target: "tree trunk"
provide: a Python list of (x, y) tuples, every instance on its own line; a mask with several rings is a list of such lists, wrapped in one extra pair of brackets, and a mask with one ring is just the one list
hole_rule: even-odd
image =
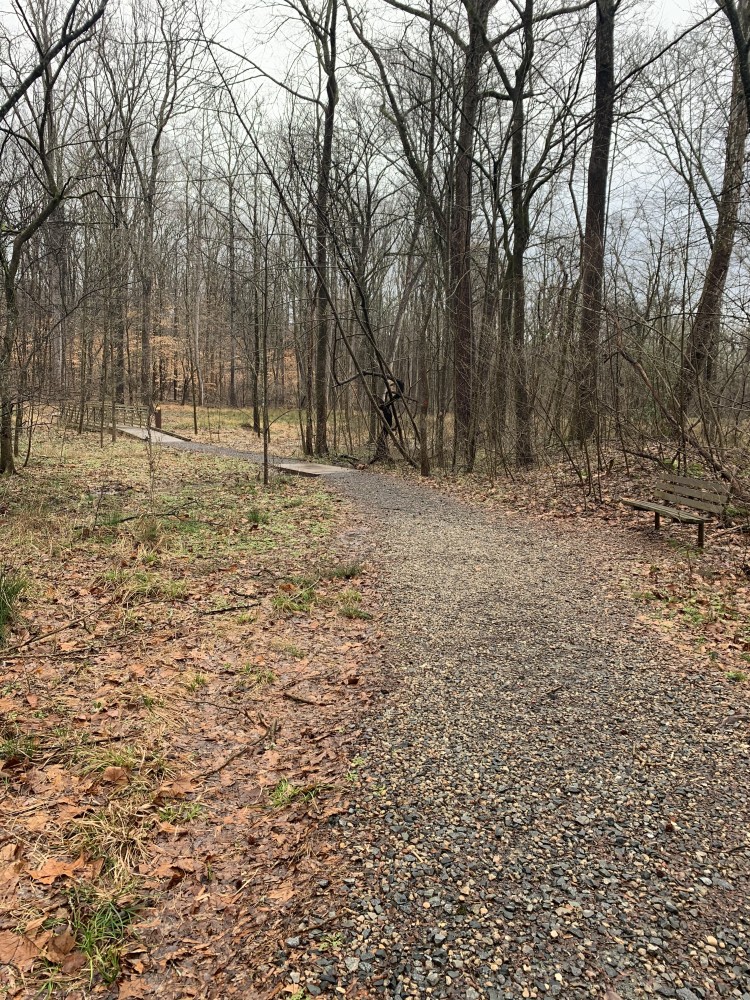
[(594, 126), (588, 176), (586, 221), (582, 258), (581, 290), (582, 294), (581, 320), (579, 340), (579, 367), (574, 418), (574, 434), (582, 442), (591, 437), (595, 429), (598, 415), (598, 383), (600, 330), (603, 301), (603, 280), (610, 145), (613, 125), (615, 89), (614, 62), (614, 39), (615, 15), (619, 0), (596, 0), (596, 69)]
[(6, 312), (4, 330), (0, 354), (0, 474), (11, 475), (15, 472), (15, 466), (13, 450), (13, 433), (12, 422), (13, 396), (11, 382), (11, 362), (17, 327), (18, 311), (14, 275), (5, 274), (5, 306)]
[(512, 329), (513, 349), (513, 376), (516, 442), (515, 447), (516, 461), (523, 467), (533, 465), (534, 458), (531, 440), (532, 410), (526, 371), (525, 321), (526, 298), (525, 275), (525, 257), (529, 241), (529, 212), (523, 177), (524, 166), (525, 118), (524, 89), (533, 58), (534, 43), (533, 32), (533, 0), (528, 0), (524, 14), (524, 51), (521, 64), (516, 73), (513, 97), (513, 110), (511, 124), (511, 163), (513, 230), (512, 269), (513, 311)]
[(315, 291), (316, 313), (315, 374), (315, 410), (316, 414), (315, 449), (318, 454), (328, 453), (327, 434), (328, 387), (328, 322), (327, 253), (328, 207), (330, 191), (335, 110), (338, 99), (338, 88), (336, 78), (336, 36), (338, 0), (332, 0), (328, 33), (329, 50), (325, 68), (327, 76), (323, 137), (316, 198), (316, 284)]
[(728, 271), (730, 265), (738, 219), (738, 212), (744, 172), (744, 163), (748, 126), (747, 114), (738, 62), (735, 58), (723, 181), (713, 245), (696, 314), (682, 361), (677, 396), (681, 414), (687, 410), (702, 377), (709, 381), (711, 376), (712, 362), (719, 342), (721, 310)]
[(472, 415), (474, 338), (473, 333), (471, 264), (472, 174), (476, 120), (480, 102), (480, 73), (487, 50), (487, 26), (489, 14), (498, 0), (481, 0), (476, 6), (465, 4), (469, 20), (469, 40), (464, 68), (460, 126), (458, 135), (449, 241), (449, 285), (448, 304), (453, 336), (455, 396), (455, 421), (458, 454), (469, 470), (473, 467), (476, 449), (475, 427)]

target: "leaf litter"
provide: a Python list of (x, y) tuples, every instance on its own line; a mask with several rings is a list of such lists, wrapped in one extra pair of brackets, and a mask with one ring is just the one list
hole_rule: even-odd
[[(226, 458), (143, 449), (121, 441), (100, 451), (92, 437), (66, 441), (51, 432), (29, 474), (1, 485), (0, 562), (26, 581), (5, 641), (0, 696), (0, 792), (5, 823), (0, 846), (0, 991), (8, 998), (44, 995), (144, 997), (160, 995), (203, 996), (223, 976), (222, 996), (248, 996), (252, 978), (269, 963), (291, 912), (303, 910), (336, 865), (328, 822), (343, 806), (358, 716), (377, 690), (363, 666), (381, 640), (372, 572), (362, 565), (352, 577), (337, 564), (337, 539), (347, 526), (347, 507), (306, 480), (275, 477), (265, 490), (253, 465)], [(368, 618), (347, 617), (354, 589)], [(243, 961), (235, 960), (239, 940), (243, 942)]]

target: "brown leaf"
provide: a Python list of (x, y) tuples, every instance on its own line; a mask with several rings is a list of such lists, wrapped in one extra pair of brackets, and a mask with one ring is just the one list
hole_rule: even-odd
[(51, 943), (52, 948), (61, 956), (67, 956), (75, 947), (76, 942), (74, 936), (71, 932), (68, 926), (62, 932), (55, 937)]
[(67, 956), (61, 964), (61, 970), (64, 974), (71, 975), (82, 969), (87, 964), (88, 960), (86, 956), (80, 952), (73, 952)]
[(140, 979), (132, 978), (126, 982), (119, 984), (118, 1000), (136, 1000), (145, 996), (147, 987)]
[(20, 845), (13, 843), (7, 843), (0, 851), (0, 861), (11, 861), (17, 858), (20, 853)]
[(294, 887), (289, 884), (283, 884), (276, 889), (271, 890), (268, 894), (268, 897), (276, 902), (285, 903), (289, 901), (294, 896)]
[(103, 772), (100, 779), (103, 783), (107, 783), (112, 784), (118, 787), (123, 787), (129, 783), (129, 779), (128, 772), (125, 768), (117, 766), (108, 766)]
[(44, 812), (38, 812), (27, 818), (25, 822), (26, 829), (32, 832), (41, 832), (50, 820), (49, 814)]
[(0, 932), (0, 965), (13, 965), (21, 971), (30, 971), (35, 960), (39, 955), (39, 948), (30, 940), (24, 936), (8, 931)]
[(82, 853), (79, 858), (71, 862), (60, 861), (53, 858), (48, 860), (41, 868), (34, 870), (26, 870), (31, 878), (46, 885), (52, 885), (57, 878), (64, 877), (71, 877), (77, 871), (84, 867), (84, 858)]
[(189, 793), (195, 790), (195, 785), (191, 777), (187, 775), (179, 775), (170, 781), (165, 782), (158, 788), (158, 796), (167, 796), (178, 797)]

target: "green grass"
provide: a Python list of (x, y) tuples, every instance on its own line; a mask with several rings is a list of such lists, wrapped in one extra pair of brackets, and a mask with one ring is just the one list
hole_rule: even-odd
[(185, 598), (187, 594), (187, 587), (185, 581), (162, 577), (157, 574), (143, 569), (130, 569), (118, 567), (104, 573), (102, 580), (105, 585), (111, 589), (126, 603), (137, 599), (148, 600), (180, 600)]
[(26, 588), (27, 584), (23, 576), (10, 568), (1, 568), (0, 573), (0, 643), (4, 643), (7, 638), (7, 633), (17, 617), (17, 604), (21, 595)]
[(352, 759), (346, 778), (349, 783), (356, 784), (359, 780), (359, 768), (363, 766), (366, 762), (362, 756), (358, 755)]
[[(136, 773), (143, 778), (159, 779), (166, 775), (168, 768), (166, 759), (162, 753), (152, 748), (140, 747), (134, 744), (125, 744), (118, 746), (103, 746), (82, 741), (76, 747), (67, 747), (67, 757), (78, 764), (83, 774), (91, 774), (104, 771), (109, 767), (118, 767), (130, 772)], [(72, 737), (69, 731), (63, 739)]]
[(197, 671), (187, 683), (187, 688), (192, 694), (199, 690), (208, 685), (208, 677), (203, 673)]
[(72, 889), (69, 898), (72, 920), (71, 930), (77, 940), (79, 949), (88, 958), (91, 980), (96, 975), (100, 975), (107, 986), (114, 984), (121, 970), (120, 956), (128, 927), (136, 915), (136, 908), (131, 904), (120, 904), (114, 900), (97, 900), (92, 890), (86, 886)]
[(37, 741), (30, 735), (17, 732), (12, 734), (3, 736), (0, 740), (0, 759), (7, 761), (16, 761), (20, 762), (32, 760), (37, 750)]
[(267, 525), (270, 521), (270, 515), (266, 512), (257, 507), (251, 507), (247, 513), (247, 518), (252, 524), (261, 525)]
[(160, 523), (155, 517), (148, 515), (139, 519), (136, 523), (135, 534), (136, 538), (141, 545), (152, 548), (157, 546), (161, 542), (162, 534)]
[(334, 579), (340, 579), (349, 580), (360, 576), (363, 570), (362, 562), (357, 561), (338, 564), (330, 572), (330, 577)]
[(247, 676), (249, 681), (255, 686), (261, 687), (274, 684), (277, 678), (273, 670), (269, 669), (259, 669), (247, 663), (242, 669), (242, 673)]
[(320, 788), (316, 785), (305, 787), (295, 785), (286, 779), (281, 779), (271, 791), (269, 798), (270, 803), (273, 808), (284, 808), (297, 798), (307, 802), (311, 801), (318, 795)]
[(286, 613), (309, 613), (316, 599), (316, 586), (317, 580), (310, 581), (310, 578), (296, 578), (289, 582), (293, 585), (293, 589), (281, 590), (272, 598), (272, 607), (276, 610)]
[(746, 672), (739, 670), (734, 670), (728, 672), (726, 676), (731, 682), (736, 683), (744, 683), (748, 681), (748, 675)]
[(354, 619), (371, 620), (372, 615), (361, 608), (361, 594), (353, 588), (347, 588), (340, 593), (339, 598), (341, 602), (339, 612), (344, 618)]
[(634, 600), (638, 600), (649, 601), (659, 600), (659, 598), (654, 592), (646, 590), (647, 591), (639, 591), (633, 592), (632, 596)]
[(158, 813), (159, 819), (164, 822), (168, 822), (173, 824), (190, 822), (201, 817), (205, 813), (206, 809), (203, 803), (194, 801), (192, 802), (183, 802), (176, 804), (168, 805), (160, 809)]
[(100, 747), (93, 745), (83, 745), (76, 752), (76, 758), (81, 765), (84, 773), (92, 773), (98, 771), (102, 771), (111, 766), (132, 770), (137, 768), (142, 759), (141, 755), (134, 746), (108, 747)]
[(280, 638), (272, 638), (269, 644), (272, 649), (277, 652), (291, 657), (295, 659), (304, 659), (306, 655), (305, 651), (294, 643)]

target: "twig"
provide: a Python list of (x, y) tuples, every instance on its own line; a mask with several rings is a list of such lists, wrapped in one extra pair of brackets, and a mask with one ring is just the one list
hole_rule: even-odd
[(543, 693), (537, 698), (529, 703), (533, 705), (541, 703), (544, 698), (550, 698), (560, 691), (564, 688), (564, 684), (561, 684)]
[(11, 656), (16, 652), (32, 644), (43, 640), (66, 630), (74, 628), (82, 624), (95, 613), (99, 613), (101, 609), (97, 609), (97, 611), (72, 621), (49, 632), (39, 635), (33, 636), (13, 647), (2, 651), (2, 657), (6, 658)]
[(750, 524), (739, 524), (715, 533), (714, 537), (722, 537), (726, 535), (736, 533), (745, 534), (750, 533)]
[(250, 604), (230, 606), (226, 608), (214, 609), (200, 613), (205, 616), (212, 615), (218, 615), (241, 610), (246, 610), (259, 605), (261, 601), (255, 601)]
[(272, 740), (277, 730), (277, 724), (275, 720), (270, 727), (257, 739), (251, 743), (244, 745), (224, 760), (221, 764), (214, 768), (196, 775), (196, 779), (205, 779), (218, 773), (234, 761), (269, 738), (269, 732)]
[(290, 700), (301, 703), (318, 707), (328, 706), (334, 704), (332, 701), (324, 702), (317, 701), (293, 694), (289, 691), (284, 691), (282, 696)]
[(750, 721), (750, 714), (744, 712), (740, 712), (735, 714), (730, 715), (722, 720), (718, 725), (713, 728), (717, 730), (725, 726), (744, 721)]

